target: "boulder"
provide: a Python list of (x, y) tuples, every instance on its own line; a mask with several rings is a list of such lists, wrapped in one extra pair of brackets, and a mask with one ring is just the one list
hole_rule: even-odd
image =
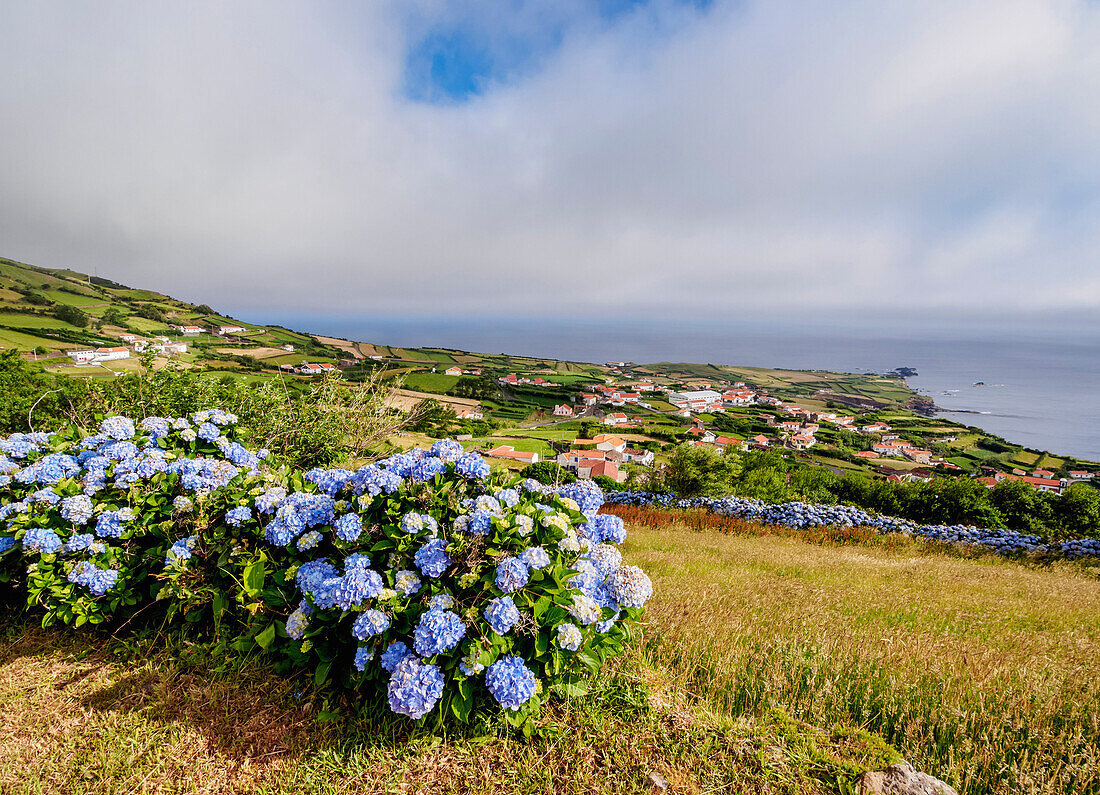
[(864, 773), (858, 781), (856, 790), (859, 795), (958, 795), (957, 791), (946, 783), (927, 774), (916, 771), (910, 764), (903, 762), (889, 765), (885, 771), (872, 771)]

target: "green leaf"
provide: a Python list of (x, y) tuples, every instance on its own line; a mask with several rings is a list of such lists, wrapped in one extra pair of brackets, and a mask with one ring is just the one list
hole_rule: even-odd
[(275, 623), (270, 623), (268, 627), (258, 634), (256, 635), (255, 640), (263, 649), (267, 650), (271, 645), (276, 635), (276, 627)]
[(261, 596), (266, 576), (266, 569), (262, 560), (253, 563), (246, 568), (244, 574), (244, 584), (246, 592), (253, 597), (257, 597)]
[(315, 685), (319, 687), (328, 679), (332, 664), (332, 662), (321, 662), (315, 671), (314, 680)]

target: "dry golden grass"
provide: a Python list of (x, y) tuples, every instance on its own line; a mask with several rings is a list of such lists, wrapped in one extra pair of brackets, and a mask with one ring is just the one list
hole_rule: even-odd
[(839, 720), (863, 725), (885, 737), (912, 761), (955, 783), (962, 792), (1086, 792), (1100, 787), (1100, 579), (1075, 565), (1030, 567), (985, 556), (973, 559), (932, 554), (920, 542), (905, 542), (898, 548), (810, 543), (794, 537), (733, 535), (673, 524), (658, 528), (634, 525), (624, 554), (653, 577), (656, 595), (649, 607), (644, 652), (651, 666), (713, 707), (737, 716), (777, 703), (798, 718), (822, 726)]

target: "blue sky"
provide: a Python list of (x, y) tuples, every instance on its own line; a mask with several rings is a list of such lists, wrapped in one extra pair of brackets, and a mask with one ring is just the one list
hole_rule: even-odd
[(1100, 7), (1086, 0), (937, 0), (907, 4), (862, 0), (644, 0), (409, 0), (152, 4), (129, 1), (0, 5), (0, 43), (10, 67), (0, 74), (0, 226), (1, 254), (42, 265), (88, 270), (210, 304), (266, 312), (468, 317), (704, 318), (817, 315), (854, 317), (1069, 316), (1100, 320), (1100, 147)]

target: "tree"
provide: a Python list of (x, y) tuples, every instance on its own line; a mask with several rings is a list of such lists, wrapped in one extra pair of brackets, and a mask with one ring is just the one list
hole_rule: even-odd
[(520, 471), (520, 475), (525, 478), (531, 478), (545, 485), (555, 485), (572, 483), (576, 481), (576, 476), (553, 461), (541, 461), (530, 465)]
[(456, 415), (454, 410), (450, 405), (442, 403), (434, 399), (428, 398), (419, 402), (414, 408), (410, 415), (409, 430), (416, 432), (425, 432), (436, 428), (445, 429), (456, 420)]
[(82, 328), (87, 327), (89, 323), (89, 318), (83, 311), (74, 306), (66, 304), (58, 304), (53, 311), (54, 316), (58, 319), (77, 327)]
[(107, 325), (124, 326), (127, 319), (116, 307), (112, 306), (105, 311), (101, 317), (103, 324)]
[(661, 485), (667, 490), (681, 497), (712, 496), (725, 496), (732, 492), (734, 479), (740, 474), (741, 466), (738, 454), (729, 446), (721, 454), (712, 448), (684, 444), (675, 449), (666, 468), (660, 474)]

